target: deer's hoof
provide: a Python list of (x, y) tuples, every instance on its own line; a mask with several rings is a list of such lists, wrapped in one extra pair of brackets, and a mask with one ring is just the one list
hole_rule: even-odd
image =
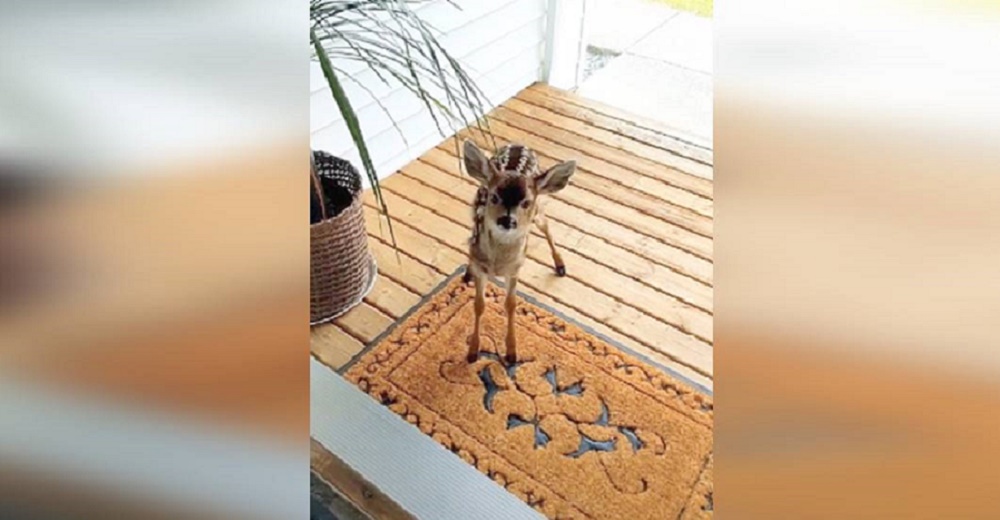
[(562, 277), (566, 276), (566, 269), (564, 265), (557, 265), (555, 269), (557, 276)]
[(507, 353), (504, 358), (506, 362), (510, 365), (512, 365), (516, 363), (517, 362), (517, 358), (516, 354), (508, 353)]
[(479, 356), (478, 357), (478, 353), (469, 352), (466, 358), (467, 362), (471, 364), (477, 361)]
[(473, 279), (473, 275), (467, 270), (464, 274), (462, 280), (464, 284), (469, 284)]

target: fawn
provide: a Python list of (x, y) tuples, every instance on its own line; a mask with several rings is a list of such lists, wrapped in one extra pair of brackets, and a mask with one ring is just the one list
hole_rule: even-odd
[(519, 270), (526, 259), (527, 241), (534, 223), (544, 234), (549, 244), (557, 276), (565, 276), (566, 268), (553, 240), (545, 217), (542, 196), (557, 192), (566, 187), (576, 167), (575, 161), (562, 162), (541, 173), (535, 152), (522, 145), (512, 144), (503, 147), (490, 159), (473, 142), (466, 140), (463, 146), (463, 158), (467, 173), (480, 183), (473, 206), (473, 227), (469, 247), (469, 259), (464, 281), (475, 280), (476, 291), (474, 331), (469, 341), (468, 362), (478, 359), (480, 344), (480, 320), (485, 308), (484, 289), (485, 277), (504, 277), (506, 281), (506, 294), (505, 307), (508, 323), (506, 339), (506, 361), (513, 364), (517, 359), (515, 329), (516, 290)]

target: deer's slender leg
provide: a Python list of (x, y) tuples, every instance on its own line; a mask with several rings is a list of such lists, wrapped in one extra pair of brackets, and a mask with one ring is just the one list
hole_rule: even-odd
[(556, 272), (558, 276), (566, 276), (566, 270), (565, 265), (561, 256), (557, 250), (553, 239), (550, 232), (547, 220), (543, 215), (535, 221), (544, 234), (550, 247), (551, 252)]
[(515, 363), (517, 359), (516, 346), (515, 323), (516, 297), (516, 288), (518, 280), (516, 276), (509, 276), (507, 279), (507, 291), (505, 305), (508, 320), (508, 324), (506, 340), (506, 346), (507, 350), (505, 359), (509, 363)]
[(477, 360), (480, 347), (480, 327), (481, 317), (485, 309), (484, 286), (485, 282), (484, 275), (477, 270), (473, 272), (476, 288), (476, 295), (474, 305), (475, 312), (474, 329), (473, 333), (469, 340), (469, 350), (467, 356), (467, 362), (472, 363)]

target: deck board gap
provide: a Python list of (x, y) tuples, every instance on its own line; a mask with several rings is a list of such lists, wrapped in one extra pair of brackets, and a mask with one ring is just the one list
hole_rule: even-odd
[[(665, 298), (679, 301), (709, 315), (713, 315), (713, 311), (677, 295), (666, 292), (657, 287), (650, 285), (643, 279), (618, 270), (615, 267), (557, 240), (557, 246), (562, 250), (569, 251), (573, 253), (636, 283), (640, 284), (660, 294)], [(442, 212), (435, 208), (422, 203), (419, 197), (410, 197), (402, 191), (387, 187), (385, 189), (405, 199), (458, 225), (466, 226), (470, 223), (457, 218), (448, 212)], [(398, 173), (406, 178), (455, 201), (466, 205), (467, 202), (456, 196), (440, 190), (435, 187), (425, 183), (417, 177), (410, 174), (404, 169)], [(622, 253), (621, 248), (609, 244), (608, 256), (614, 257)], [(537, 229), (531, 232), (534, 241), (545, 240), (543, 235)], [(571, 269), (570, 276), (586, 284), (586, 282), (573, 275)], [(698, 282), (693, 277), (689, 279)], [(550, 220), (557, 222), (554, 218)]]
[[(682, 268), (671, 264), (662, 259), (625, 247), (620, 243), (615, 244), (603, 237), (598, 237), (599, 239), (620, 248), (627, 249), (640, 256), (680, 275), (688, 277), (711, 288), (712, 283), (710, 278), (696, 276)], [(585, 213), (590, 217), (614, 226), (619, 226), (645, 238), (646, 236), (618, 222), (613, 222), (582, 207), (563, 197), (557, 197), (554, 199)], [(443, 168), (437, 164), (428, 160), (425, 156), (417, 160), (422, 164), (434, 169), (452, 178), (459, 179), (464, 183), (473, 186), (478, 186), (475, 181), (466, 176)], [(564, 219), (553, 215), (550, 210), (547, 217), (555, 221), (589, 235), (596, 236), (568, 219)], [(673, 250), (682, 255), (688, 255), (700, 262), (706, 262), (710, 268), (711, 262), (700, 258), (683, 249), (677, 247), (671, 244), (660, 241), (663, 246)], [(450, 152), (442, 151), (442, 153), (448, 154)]]
[[(676, 324), (665, 321), (660, 317), (649, 311), (635, 306), (630, 302), (616, 295), (612, 294), (588, 281), (575, 278), (570, 278), (578, 283), (585, 286), (624, 307), (628, 308), (648, 317), (654, 321), (674, 330), (680, 334), (693, 338), (710, 349), (712, 344), (712, 339), (688, 331)], [(408, 223), (401, 223), (401, 225), (411, 229), (415, 232), (432, 240), (460, 254), (464, 254), (461, 248), (438, 237), (420, 230)], [(415, 204), (406, 197), (397, 193), (387, 186), (383, 186), (383, 190), (411, 203)], [(542, 292), (546, 292), (542, 288), (535, 286), (529, 281), (522, 278), (521, 282)], [(426, 209), (431, 213), (448, 220), (448, 216), (440, 215), (435, 210)], [(545, 293), (554, 299), (560, 300), (558, 296), (550, 293)], [(573, 306), (570, 302), (561, 301), (562, 304)], [(582, 313), (587, 314), (583, 309), (579, 309)], [(623, 334), (628, 334), (623, 330), (619, 330)], [(633, 339), (642, 342), (638, 337)], [(370, 200), (365, 204), (373, 204)], [(461, 225), (455, 222), (451, 223), (455, 225)], [(598, 317), (590, 316), (595, 319)]]

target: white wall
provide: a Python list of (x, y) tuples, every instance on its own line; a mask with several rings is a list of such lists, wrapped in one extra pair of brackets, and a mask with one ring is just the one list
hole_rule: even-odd
[[(541, 77), (546, 27), (546, 0), (457, 0), (460, 10), (443, 0), (437, 0), (418, 8), (421, 18), (440, 31), (439, 41), (460, 61), (495, 107)], [(340, 79), (356, 111), (380, 179), (386, 177), (443, 140), (424, 104), (415, 96), (395, 82), (387, 85), (362, 63), (335, 60), (335, 65), (354, 77), (363, 87), (346, 78)], [(360, 158), (341, 117), (318, 64), (311, 63), (311, 141), (313, 149), (321, 149), (349, 160), (360, 169)], [(384, 111), (372, 98), (373, 93), (398, 124), (407, 141), (402, 138)]]

